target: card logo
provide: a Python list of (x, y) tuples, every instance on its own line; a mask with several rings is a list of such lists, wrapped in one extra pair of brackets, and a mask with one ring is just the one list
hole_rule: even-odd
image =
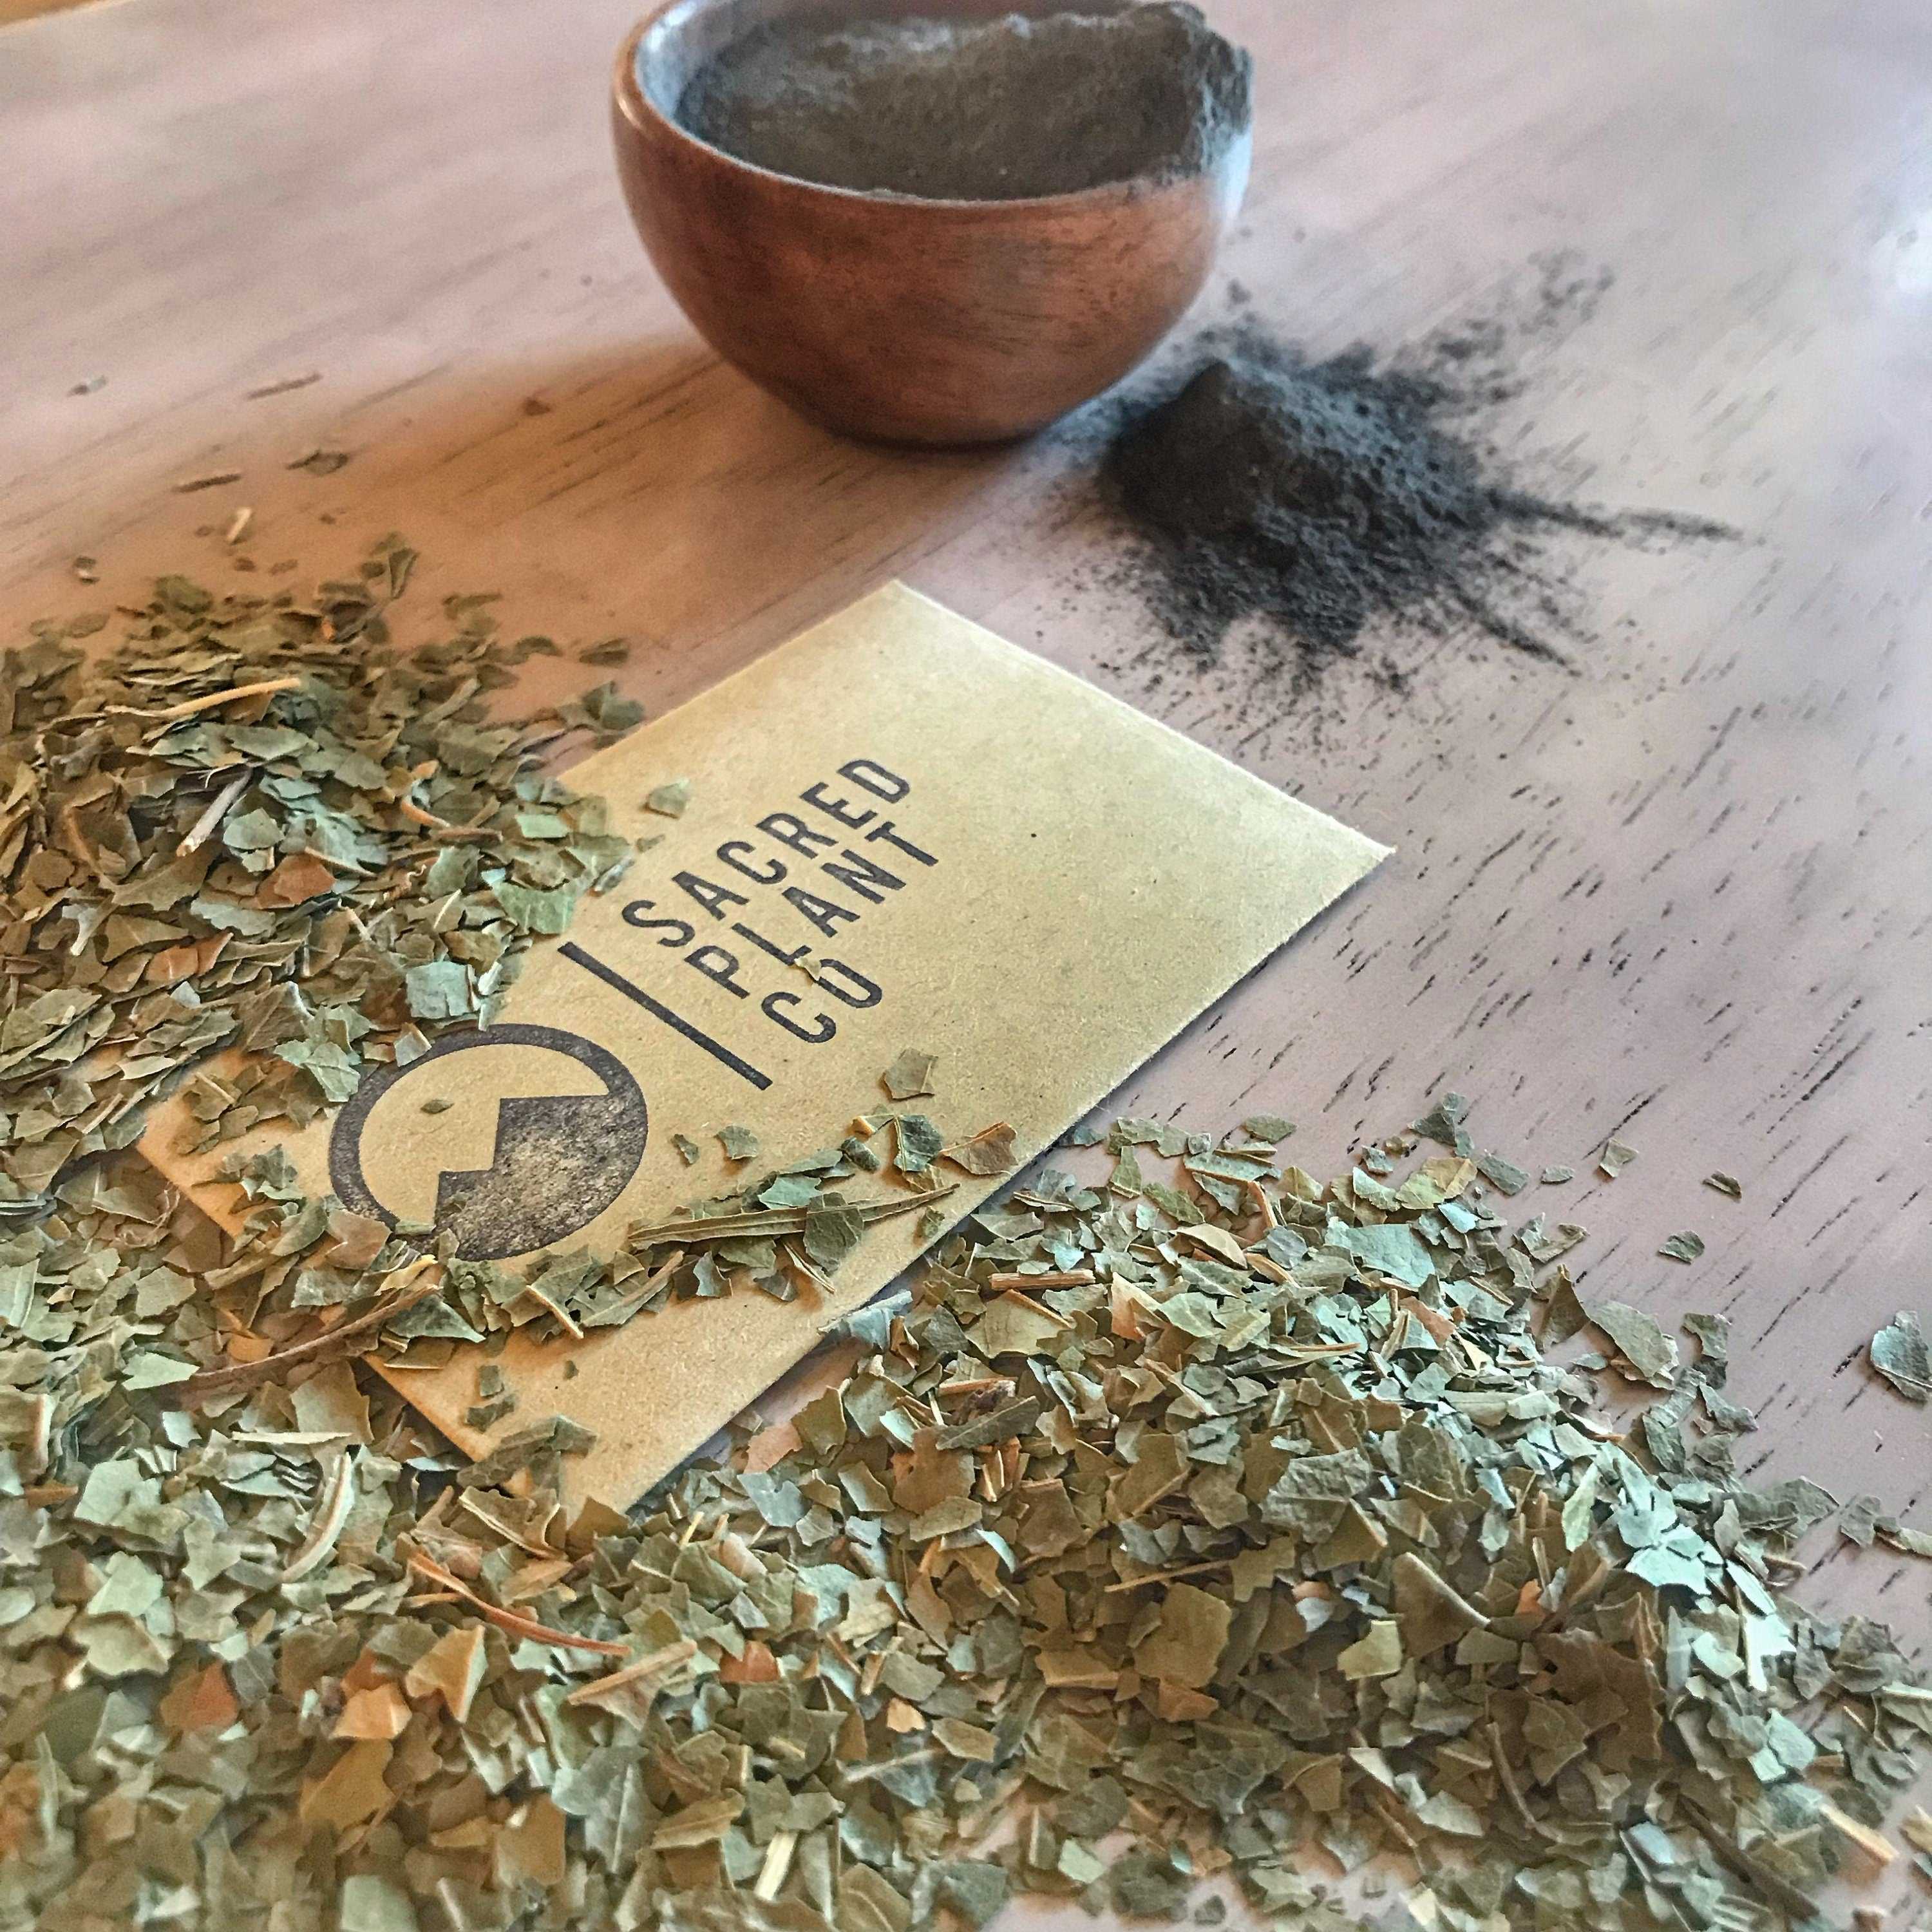
[[(561, 1028), (508, 1023), (446, 1036), (407, 1066), (384, 1068), (368, 1076), (337, 1116), (328, 1148), (331, 1179), (337, 1197), (347, 1207), (395, 1226), (405, 1215), (382, 1198), (383, 1162), (374, 1142), (398, 1132), (398, 1108), (410, 1135), (431, 1142), (454, 1120), (473, 1132), (480, 1110), (494, 1109), (488, 1165), (436, 1170), (434, 1226), (456, 1236), (458, 1257), (474, 1262), (504, 1259), (557, 1244), (589, 1224), (616, 1201), (638, 1169), (647, 1143), (649, 1112), (643, 1092), (629, 1070), (609, 1050)], [(456, 1089), (461, 1113), (423, 1114), (422, 1102), (446, 1096)], [(384, 1133), (371, 1134), (380, 1107)], [(586, 1073), (600, 1090), (582, 1091)], [(467, 1054), (459, 1076), (450, 1061)]]

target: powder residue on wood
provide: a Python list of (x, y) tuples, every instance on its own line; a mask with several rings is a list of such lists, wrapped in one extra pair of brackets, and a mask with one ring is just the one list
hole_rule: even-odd
[(1059, 14), (975, 21), (862, 19), (838, 24), (779, 21), (754, 30), (716, 55), (686, 86), (676, 115), (688, 130), (730, 154), (779, 173), (848, 189), (928, 199), (1007, 200), (1068, 193), (1136, 178), (1174, 179), (1212, 164), (1250, 122), (1250, 57), (1211, 31), (1194, 7), (1160, 2), (1114, 14)]
[(1174, 640), (1210, 658), (1232, 626), (1256, 618), (1294, 649), (1304, 670), (1354, 650), (1378, 619), (1441, 632), (1461, 622), (1535, 657), (1562, 658), (1570, 632), (1537, 568), (1541, 543), (1559, 528), (1619, 540), (1732, 535), (1721, 524), (1666, 512), (1603, 512), (1535, 496), (1498, 478), (1481, 452), (1454, 424), (1470, 398), (1456, 379), (1462, 344), (1437, 344), (1438, 370), (1388, 364), (1361, 348), (1314, 362), (1251, 325), (1204, 338), (1183, 378), (1126, 411), (1102, 459), (1102, 486), (1112, 507), (1141, 541), (1127, 573)]

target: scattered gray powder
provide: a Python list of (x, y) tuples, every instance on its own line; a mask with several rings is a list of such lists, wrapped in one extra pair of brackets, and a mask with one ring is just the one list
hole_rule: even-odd
[(1252, 324), (1206, 339), (1180, 381), (1126, 406), (1102, 461), (1101, 482), (1115, 510), (1142, 540), (1127, 572), (1175, 640), (1211, 660), (1232, 626), (1258, 617), (1293, 650), (1302, 672), (1355, 650), (1368, 627), (1384, 620), (1439, 633), (1464, 623), (1531, 656), (1562, 660), (1561, 644), (1586, 641), (1538, 591), (1540, 545), (1558, 530), (1620, 541), (1706, 539), (1736, 534), (1712, 520), (1669, 512), (1600, 511), (1532, 495), (1502, 478), (1456, 423), (1471, 398), (1456, 380), (1467, 345), (1456, 340), (1433, 344), (1435, 367), (1389, 365), (1363, 349), (1310, 362)]
[(1250, 124), (1250, 58), (1210, 29), (1196, 8), (1156, 0), (1116, 14), (1013, 15), (986, 21), (861, 19), (838, 25), (779, 21), (756, 29), (726, 47), (692, 77), (677, 105), (677, 118), (691, 132), (738, 158), (784, 175), (850, 189), (928, 199), (1000, 200), (1072, 192), (1138, 178), (1176, 178), (1210, 165)]

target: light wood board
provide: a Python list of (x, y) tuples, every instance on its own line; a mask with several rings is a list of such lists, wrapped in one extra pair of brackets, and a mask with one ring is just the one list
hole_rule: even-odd
[[(347, 562), (368, 534), (398, 523), (431, 557), (425, 590), (506, 587), (508, 622), (648, 639), (620, 682), (661, 710), (892, 575), (1060, 661), (1400, 850), (1381, 877), (1169, 1048), (1116, 1102), (1207, 1127), (1262, 1106), (1300, 1118), (1299, 1158), (1320, 1170), (1450, 1084), (1474, 1092), (1482, 1138), (1520, 1158), (1586, 1164), (1612, 1129), (1641, 1151), (1622, 1180), (1549, 1190), (1563, 1214), (1594, 1225), (1585, 1292), (1734, 1318), (1735, 1394), (1761, 1411), (1758, 1466), (1928, 1511), (1932, 1430), (1862, 1366), (1872, 1329), (1928, 1294), (1932, 1020), (1932, 728), (1926, 449), (1932, 447), (1932, 22), (1916, 0), (1791, 1), (1209, 0), (1210, 14), (1256, 50), (1262, 116), (1254, 188), (1205, 315), (1238, 278), (1258, 311), (1317, 349), (1399, 342), (1493, 303), (1547, 250), (1616, 277), (1591, 319), (1532, 345), (1498, 434), (1538, 486), (1727, 518), (1748, 542), (1648, 554), (1579, 544), (1560, 559), (1601, 638), (1570, 675), (1455, 637), (1422, 654), (1400, 700), (1363, 667), (1343, 668), (1312, 703), (1258, 676), (1247, 650), (1205, 673), (1176, 662), (1108, 573), (1111, 542), (1069, 490), (1082, 434), (985, 455), (906, 457), (842, 444), (799, 422), (706, 356), (658, 288), (627, 226), (604, 146), (604, 62), (628, 22), (627, 0), (523, 9), (474, 1), (130, 0), (0, 32), (0, 577), (10, 620), (86, 605), (65, 561), (95, 554), (110, 584), (182, 559), (192, 528), (254, 502), (261, 556)], [(1922, 1653), (1932, 1628), (1928, 1568), (1833, 1551), (1823, 1540), (1814, 1598), (1885, 1613)], [(326, 480), (280, 467), (317, 441), (356, 452)], [(1691, 1270), (1654, 1258), (1660, 1237), (1694, 1227), (1710, 1247)], [(176, 478), (235, 466), (243, 488), (176, 497)], [(247, 388), (314, 368), (321, 382), (254, 404)], [(1700, 1186), (1714, 1167), (1742, 1178), (1742, 1204)]]

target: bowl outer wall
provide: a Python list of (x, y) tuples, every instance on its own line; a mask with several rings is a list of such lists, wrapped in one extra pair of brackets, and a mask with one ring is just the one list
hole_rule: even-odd
[(611, 113), (619, 172), (635, 226), (664, 284), (704, 338), (726, 359), (796, 409), (832, 428), (868, 438), (934, 446), (1004, 440), (1036, 430), (1113, 385), (1150, 353), (1200, 292), (1245, 187), (1252, 139), (1244, 130), (1206, 171), (1166, 183), (1139, 182), (1023, 201), (956, 202), (867, 195), (796, 180), (736, 160), (688, 134), (646, 99), (637, 78), (637, 48), (659, 17), (689, 0), (670, 0), (628, 35), (617, 57)]

